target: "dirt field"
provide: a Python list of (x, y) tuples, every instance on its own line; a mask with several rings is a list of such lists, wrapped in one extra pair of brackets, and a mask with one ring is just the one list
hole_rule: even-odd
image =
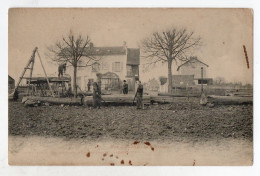
[(187, 139), (193, 141), (203, 141), (228, 138), (237, 139), (246, 139), (252, 141), (253, 131), (253, 105), (217, 106), (213, 108), (198, 106), (198, 99), (193, 99), (189, 102), (185, 101), (178, 101), (176, 98), (176, 103), (161, 105), (152, 105), (144, 110), (138, 110), (133, 106), (107, 106), (100, 109), (89, 109), (85, 107), (77, 106), (51, 106), (25, 107), (19, 102), (9, 102), (9, 135), (16, 136), (41, 136), (60, 137), (68, 139), (74, 138), (75, 139), (100, 140), (108, 137), (113, 139), (150, 140), (180, 140)]

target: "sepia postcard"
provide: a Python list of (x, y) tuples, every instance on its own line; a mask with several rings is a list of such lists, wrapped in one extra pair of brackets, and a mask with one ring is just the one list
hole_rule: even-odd
[(66, 8), (10, 8), (8, 16), (8, 155), (9, 165), (72, 165), (95, 166), (249, 166), (253, 163), (253, 9), (233, 8), (218, 9), (210, 8)]

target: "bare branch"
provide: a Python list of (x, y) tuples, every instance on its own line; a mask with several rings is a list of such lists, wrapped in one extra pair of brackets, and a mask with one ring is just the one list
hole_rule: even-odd
[(141, 42), (142, 44), (142, 54), (143, 54), (142, 58), (144, 58), (148, 60), (148, 64), (147, 62), (148, 67), (155, 64), (156, 63), (161, 61), (163, 62), (167, 61), (168, 65), (168, 89), (169, 93), (171, 93), (172, 85), (172, 61), (175, 61), (175, 64), (178, 65), (178, 62), (183, 62), (189, 60), (187, 55), (189, 51), (189, 50), (194, 49), (199, 46), (200, 46), (201, 42), (201, 38), (200, 37), (196, 38), (192, 36), (194, 36), (194, 32), (189, 32), (188, 33), (186, 29), (180, 29), (172, 28), (171, 30), (167, 30), (162, 32), (156, 32), (151, 35), (152, 36), (145, 39)]

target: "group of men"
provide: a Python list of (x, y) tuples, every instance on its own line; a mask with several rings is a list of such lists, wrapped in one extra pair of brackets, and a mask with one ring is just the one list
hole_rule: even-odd
[[(96, 82), (94, 82), (93, 85), (93, 108), (98, 108), (100, 109), (102, 97), (101, 99), (101, 89), (100, 85)], [(134, 99), (136, 99), (137, 110), (138, 109), (142, 109), (143, 107), (142, 99), (143, 95), (143, 84), (142, 86), (140, 79), (138, 82), (137, 80), (137, 85), (138, 85), (136, 93)], [(124, 79), (123, 88), (123, 94), (128, 94), (128, 86), (125, 80)]]
[[(101, 94), (101, 81), (98, 81), (98, 84), (97, 82), (93, 82), (93, 107), (96, 108), (100, 108), (101, 106), (101, 99), (102, 101)], [(138, 86), (137, 89), (135, 96), (136, 101), (137, 109), (141, 109), (142, 107), (142, 103), (143, 89), (143, 85), (142, 85), (140, 80), (138, 80), (137, 83)], [(66, 63), (64, 64), (60, 64), (58, 68), (58, 77), (62, 77), (66, 70)], [(128, 85), (125, 79), (123, 82), (123, 94), (128, 94)], [(88, 85), (88, 91), (90, 91), (90, 88), (91, 84), (89, 80)], [(71, 89), (70, 90), (71, 92)]]

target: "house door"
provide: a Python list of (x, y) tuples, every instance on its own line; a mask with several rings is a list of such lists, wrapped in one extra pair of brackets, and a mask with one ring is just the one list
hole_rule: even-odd
[(102, 79), (102, 84), (105, 90), (118, 90), (120, 88), (119, 79), (120, 78), (104, 78), (106, 79)]
[(128, 79), (127, 80), (129, 91), (135, 91), (135, 81), (136, 83), (135, 78), (130, 78)]

